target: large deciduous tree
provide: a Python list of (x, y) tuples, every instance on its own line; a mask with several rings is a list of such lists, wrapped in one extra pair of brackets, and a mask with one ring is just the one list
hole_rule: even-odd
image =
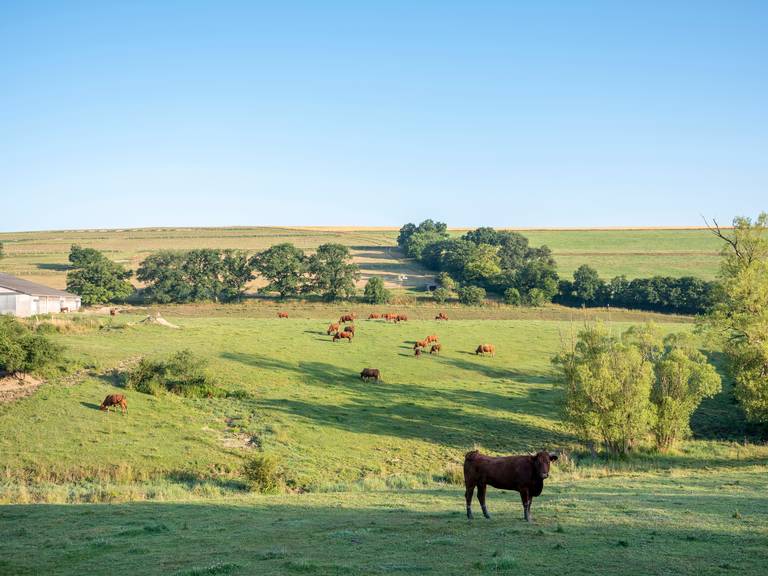
[(355, 283), (359, 277), (359, 267), (351, 263), (351, 256), (348, 248), (344, 245), (333, 243), (320, 245), (315, 253), (310, 257), (308, 263), (308, 270), (311, 276), (311, 289), (320, 294), (327, 300), (334, 300), (352, 297), (355, 293)]
[(73, 268), (67, 275), (67, 290), (79, 295), (83, 304), (92, 305), (125, 300), (135, 289), (128, 280), (133, 274), (121, 265), (110, 260), (97, 250), (90, 248), (83, 248), (77, 245), (72, 245), (70, 252), (69, 259)]
[(306, 280), (307, 262), (306, 256), (302, 250), (290, 243), (282, 243), (273, 246), (253, 256), (250, 262), (256, 270), (269, 283), (261, 290), (267, 292), (277, 292), (281, 298), (298, 295), (301, 291)]

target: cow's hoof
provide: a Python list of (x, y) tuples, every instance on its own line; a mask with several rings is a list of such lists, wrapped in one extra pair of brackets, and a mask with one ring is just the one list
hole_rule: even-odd
[(487, 513), (485, 514), (484, 515), (485, 518), (490, 520), (491, 519), (491, 515)]

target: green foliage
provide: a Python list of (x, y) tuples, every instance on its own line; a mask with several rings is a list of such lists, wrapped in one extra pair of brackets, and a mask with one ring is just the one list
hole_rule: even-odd
[(330, 301), (355, 296), (355, 283), (359, 276), (359, 268), (351, 262), (351, 256), (348, 248), (340, 244), (329, 243), (319, 246), (316, 253), (309, 258), (308, 269), (311, 275), (311, 290), (320, 294), (326, 300)]
[(265, 292), (278, 292), (281, 298), (298, 295), (302, 290), (307, 269), (307, 260), (303, 251), (290, 243), (282, 243), (273, 246), (253, 256), (251, 260), (252, 265), (260, 275), (268, 281), (268, 285), (261, 290)]
[(0, 370), (12, 373), (22, 372), (26, 373), (38, 371), (50, 364), (59, 361), (62, 355), (62, 349), (47, 338), (44, 334), (32, 331), (12, 316), (0, 316)]
[(366, 284), (364, 291), (364, 298), (366, 302), (373, 304), (381, 304), (388, 303), (391, 299), (391, 292), (385, 288), (383, 280), (379, 277), (371, 277)]
[(720, 273), (721, 291), (719, 300), (704, 323), (711, 334), (720, 340), (728, 359), (730, 372), (735, 382), (735, 395), (744, 409), (749, 420), (756, 422), (768, 422), (768, 213), (762, 213), (754, 222), (747, 218), (736, 218), (733, 223), (733, 230), (727, 233), (716, 229), (716, 234), (725, 242), (722, 251), (723, 259)]
[(0, 259), (2, 259), (3, 258), (5, 254), (4, 251), (4, 247), (3, 242), (0, 242)]
[(109, 302), (122, 301), (133, 293), (134, 288), (128, 280), (132, 274), (121, 265), (110, 260), (97, 250), (90, 248), (84, 248), (72, 244), (69, 257), (73, 269), (67, 273), (67, 290), (81, 296), (81, 300), (84, 305), (102, 304)]
[(257, 492), (264, 493), (277, 493), (282, 485), (282, 478), (276, 458), (269, 454), (259, 454), (248, 459), (243, 466), (243, 474), (250, 489)]
[(458, 290), (458, 299), (462, 304), (476, 306), (482, 305), (486, 296), (486, 291), (481, 287), (469, 285), (462, 285)]
[(134, 369), (128, 371), (125, 380), (125, 387), (147, 394), (156, 395), (163, 390), (185, 397), (196, 398), (208, 398), (225, 396), (225, 392), (206, 373), (207, 361), (195, 355), (192, 351), (185, 349), (174, 354), (164, 360), (154, 360), (142, 358)]
[(602, 443), (609, 452), (616, 453), (627, 453), (646, 436), (653, 420), (653, 410), (650, 399), (654, 377), (652, 364), (646, 361), (637, 347), (621, 343), (611, 336), (603, 326), (598, 324), (586, 328), (580, 332), (574, 347), (556, 356), (552, 361), (559, 370), (561, 383), (565, 392), (564, 416), (584, 441)]
[(445, 223), (434, 221), (429, 219), (422, 222), (417, 226), (411, 223), (404, 225), (400, 230), (397, 240), (398, 245), (405, 253), (408, 257), (419, 259), (427, 246), (434, 243), (448, 238), (447, 227)]
[(446, 272), (439, 272), (437, 279), (438, 284), (450, 292), (454, 291), (456, 289), (457, 285), (456, 281)]
[(185, 252), (163, 250), (150, 255), (142, 263), (137, 272), (137, 278), (148, 286), (143, 290), (148, 301), (160, 303), (204, 301), (208, 300), (221, 301), (229, 301), (241, 298), (247, 284), (252, 278), (252, 269), (245, 252), (236, 250), (198, 249)]
[(654, 325), (634, 326), (625, 331), (619, 340), (609, 335), (605, 328), (598, 324), (581, 331), (573, 348), (558, 355), (552, 360), (560, 372), (560, 380), (565, 390), (565, 415), (582, 438), (589, 442), (601, 442), (612, 452), (626, 453), (652, 430), (658, 448), (664, 450), (690, 434), (689, 422), (693, 413), (704, 398), (712, 396), (721, 390), (720, 378), (715, 369), (695, 346), (690, 334), (681, 333), (671, 334), (662, 340), (658, 330)]
[(504, 303), (511, 305), (518, 306), (522, 304), (522, 299), (520, 293), (518, 289), (514, 287), (509, 287), (504, 292)]
[(587, 265), (582, 265), (574, 272), (573, 277), (574, 278), (573, 285), (575, 296), (585, 303), (590, 304), (596, 300), (602, 287), (602, 283), (596, 270)]
[(433, 291), (432, 294), (433, 299), (438, 303), (441, 304), (447, 301), (451, 296), (451, 291), (444, 287), (440, 286)]

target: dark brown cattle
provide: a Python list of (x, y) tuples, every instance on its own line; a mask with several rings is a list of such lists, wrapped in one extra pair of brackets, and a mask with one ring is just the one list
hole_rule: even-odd
[(440, 353), (442, 347), (441, 344), (437, 343), (438, 344), (433, 344), (430, 349), (430, 354), (438, 354), (439, 356), (439, 351)]
[(415, 342), (413, 347), (414, 349), (421, 348), (426, 348), (428, 342), (424, 340), (420, 341)]
[(343, 328), (343, 331), (347, 332), (351, 332), (354, 336), (355, 332), (355, 326), (353, 325), (348, 325)]
[(112, 395), (107, 395), (102, 403), (99, 408), (100, 411), (109, 410), (110, 407), (114, 406), (117, 411), (117, 406), (121, 406), (122, 413), (127, 413), (127, 401), (125, 396), (121, 394), (114, 394)]
[(67, 307), (63, 307), (63, 305), (60, 309), (60, 312), (64, 313), (68, 313), (69, 312), (69, 308)]
[(371, 313), (368, 318), (369, 320), (372, 319), (379, 319), (383, 316), (381, 314), (377, 313)]
[(448, 316), (444, 313), (443, 312), (439, 312), (439, 313), (435, 318), (435, 320), (443, 320), (447, 321), (448, 320)]
[(422, 348), (417, 348), (419, 347), (415, 348), (414, 353), (416, 357), (420, 357), (422, 354)]
[(335, 333), (339, 331), (340, 325), (339, 323), (332, 323), (328, 325), (327, 334), (329, 335)]
[(438, 340), (438, 336), (436, 335), (430, 335), (426, 337), (424, 341), (428, 343), (437, 342)]
[(116, 308), (111, 308), (110, 311), (110, 316), (116, 316), (118, 312)]
[(379, 382), (380, 378), (380, 370), (373, 368), (364, 368), (360, 374), (360, 378), (363, 380), (373, 379)]
[(340, 323), (349, 322), (353, 322), (355, 318), (355, 314), (345, 314), (347, 315), (342, 315), (339, 320)]
[(406, 321), (408, 320), (408, 316), (406, 315), (398, 314), (400, 315), (396, 315), (396, 320), (397, 322)]
[(524, 517), (526, 521), (531, 521), (530, 511), (532, 498), (541, 495), (543, 488), (543, 481), (549, 476), (550, 462), (557, 460), (558, 456), (554, 453), (543, 451), (533, 455), (498, 457), (489, 457), (474, 450), (466, 454), (464, 465), (465, 492), (467, 517), (472, 520), (471, 504), (475, 486), (478, 490), (478, 499), (485, 517), (490, 519), (485, 500), (487, 485), (504, 490), (514, 490), (520, 493), (524, 509)]
[(495, 345), (491, 344), (482, 344), (477, 347), (476, 351), (476, 355), (484, 354), (490, 354), (491, 356), (495, 356)]
[(334, 342), (341, 339), (347, 339), (351, 344), (353, 336), (352, 332), (343, 331), (342, 332), (338, 332), (334, 335), (333, 340)]
[(288, 318), (289, 316), (287, 312), (278, 312), (277, 316), (279, 317), (277, 318)]

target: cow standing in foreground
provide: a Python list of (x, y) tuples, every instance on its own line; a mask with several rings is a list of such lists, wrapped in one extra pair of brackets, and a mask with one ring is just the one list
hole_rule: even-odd
[(345, 331), (341, 331), (343, 332), (337, 332), (333, 337), (333, 342), (338, 341), (336, 340), (347, 339), (351, 344), (353, 336), (353, 333)]
[(477, 347), (475, 354), (478, 355), (483, 354), (481, 355), (490, 354), (491, 356), (495, 356), (496, 349), (494, 344), (482, 344)]
[(466, 506), (468, 520), (473, 518), (471, 506), (475, 486), (478, 490), (478, 499), (485, 517), (490, 519), (485, 500), (487, 485), (504, 490), (514, 490), (519, 492), (523, 503), (525, 520), (531, 522), (530, 510), (532, 498), (541, 495), (543, 488), (543, 481), (549, 476), (550, 462), (557, 460), (558, 456), (554, 453), (543, 451), (533, 455), (498, 457), (485, 456), (474, 450), (465, 455), (464, 470)]
[(373, 368), (364, 368), (360, 374), (360, 378), (365, 381), (365, 380), (372, 379), (379, 381), (380, 379), (380, 370)]
[(110, 407), (114, 406), (116, 411), (118, 406), (120, 406), (123, 414), (127, 413), (127, 401), (125, 396), (121, 394), (113, 394), (111, 395), (107, 395), (102, 403), (99, 407), (99, 410), (105, 411), (109, 411)]

